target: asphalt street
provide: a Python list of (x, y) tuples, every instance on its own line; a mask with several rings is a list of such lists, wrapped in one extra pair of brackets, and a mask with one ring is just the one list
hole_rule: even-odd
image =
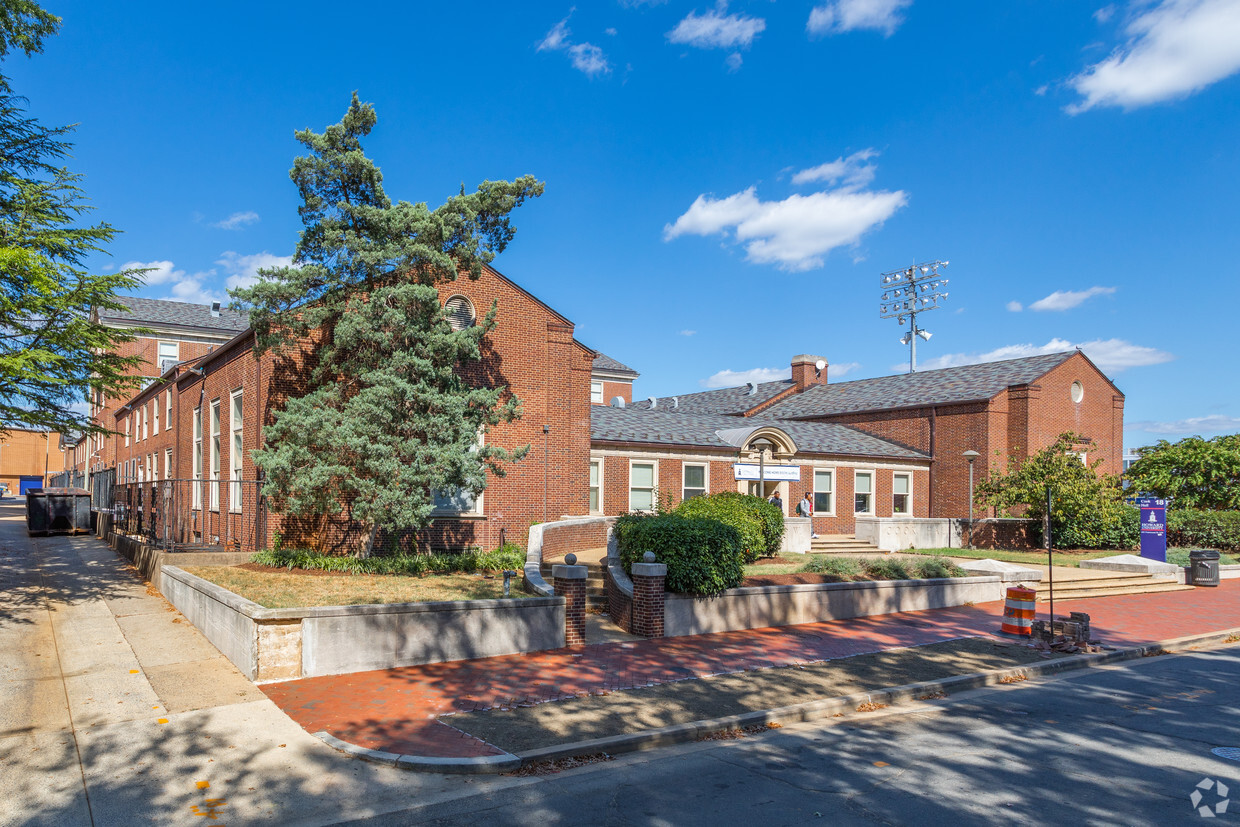
[[(969, 693), (926, 704), (925, 711), (887, 710), (828, 723), (804, 724), (732, 741), (710, 742), (628, 756), (541, 778), (521, 779), (429, 806), (353, 822), (357, 825), (555, 824), (624, 825), (946, 824), (1157, 825), (1201, 823), (1189, 797), (1203, 780), (1222, 781), (1233, 797), (1240, 799), (1240, 763), (1212, 755), (1212, 747), (1240, 747), (1240, 647), (1157, 657)], [(1240, 822), (1240, 800), (1235, 812), (1226, 811), (1208, 823)], [(1202, 807), (1218, 805), (1217, 785), (1202, 793)]]

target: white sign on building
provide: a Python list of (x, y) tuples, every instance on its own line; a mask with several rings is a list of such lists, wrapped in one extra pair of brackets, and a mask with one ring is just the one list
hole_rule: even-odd
[[(764, 478), (768, 481), (800, 481), (800, 465), (766, 465), (764, 471)], [(756, 481), (760, 479), (760, 468), (759, 464), (741, 463), (733, 463), (735, 480), (751, 480)]]

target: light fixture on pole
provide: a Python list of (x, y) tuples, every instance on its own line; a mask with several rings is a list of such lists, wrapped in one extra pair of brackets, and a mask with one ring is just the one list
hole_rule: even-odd
[(928, 342), (933, 334), (917, 326), (917, 313), (938, 309), (940, 299), (948, 299), (948, 292), (940, 292), (940, 288), (948, 283), (948, 279), (939, 277), (939, 270), (946, 267), (950, 262), (936, 260), (885, 273), (879, 277), (883, 292), (880, 301), (880, 318), (896, 318), (901, 326), (908, 319), (911, 328), (900, 339), (901, 343), (910, 347), (910, 373), (915, 372), (917, 338)]
[(759, 459), (759, 479), (758, 496), (765, 498), (765, 469), (764, 459), (766, 450), (771, 450), (774, 459), (774, 449), (778, 446), (772, 441), (765, 438), (760, 438), (750, 442), (750, 449), (758, 451)]
[(969, 549), (973, 549), (973, 540), (972, 533), (974, 525), (974, 516), (973, 512), (974, 504), (974, 463), (976, 459), (981, 454), (973, 450), (966, 450), (962, 455), (968, 460), (969, 470), (969, 536), (968, 545)]

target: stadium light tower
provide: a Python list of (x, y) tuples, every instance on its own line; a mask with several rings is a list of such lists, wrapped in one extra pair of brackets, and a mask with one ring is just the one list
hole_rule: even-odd
[(917, 313), (938, 309), (940, 300), (946, 300), (949, 294), (940, 290), (949, 280), (940, 276), (939, 271), (947, 266), (949, 261), (937, 261), (920, 263), (907, 268), (884, 273), (879, 277), (883, 291), (880, 303), (880, 318), (896, 318), (901, 326), (908, 319), (911, 328), (900, 339), (901, 343), (910, 346), (910, 374), (916, 371), (916, 351), (918, 338), (928, 341), (933, 334), (917, 325)]

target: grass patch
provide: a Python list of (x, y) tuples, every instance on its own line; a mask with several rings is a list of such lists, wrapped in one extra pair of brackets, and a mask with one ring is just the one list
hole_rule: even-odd
[(301, 549), (281, 548), (259, 552), (252, 556), (251, 561), (260, 565), (281, 568), (336, 572), (352, 574), (411, 575), (487, 572), (522, 569), (525, 561), (524, 552), (515, 544), (510, 543), (489, 553), (477, 549), (456, 553), (399, 554), (368, 557), (334, 556)]
[[(1179, 566), (1187, 566), (1190, 564), (1189, 553), (1195, 549), (1181, 548), (1175, 548), (1167, 550), (1167, 562)], [(1236, 554), (1232, 553), (1220, 552), (1220, 557), (1219, 561), (1220, 565), (1232, 565), (1238, 562)]]
[[(420, 577), (384, 575), (318, 576), (280, 571), (255, 571), (233, 567), (184, 567), (188, 572), (229, 590), (266, 608), (284, 608), (491, 599), (502, 598), (503, 575), (459, 574), (432, 575)], [(526, 598), (532, 596), (520, 591), (520, 579), (513, 578), (510, 598)]]

